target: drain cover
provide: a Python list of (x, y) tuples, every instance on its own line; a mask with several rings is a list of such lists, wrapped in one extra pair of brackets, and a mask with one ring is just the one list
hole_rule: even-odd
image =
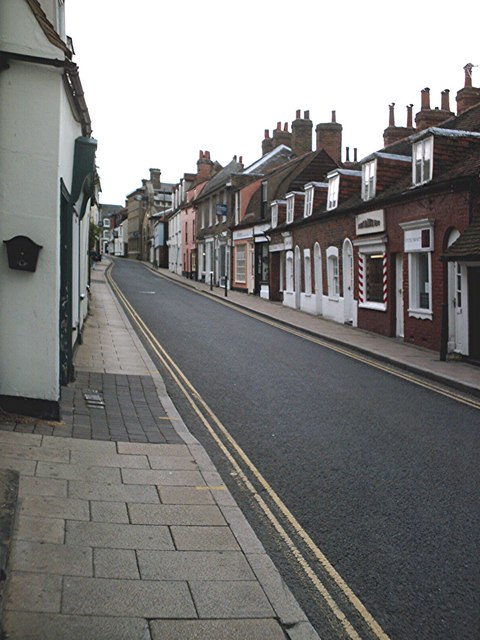
[(101, 392), (97, 390), (93, 389), (88, 389), (83, 394), (87, 405), (90, 407), (101, 408), (105, 408), (105, 403)]

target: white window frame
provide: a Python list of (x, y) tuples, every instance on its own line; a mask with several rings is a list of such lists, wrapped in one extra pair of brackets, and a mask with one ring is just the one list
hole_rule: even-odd
[(278, 225), (278, 203), (273, 203), (271, 207), (271, 227), (275, 229)]
[(288, 224), (293, 222), (294, 220), (295, 194), (287, 194), (286, 199), (286, 223)]
[(305, 187), (304, 213), (304, 217), (308, 217), (312, 215), (313, 211), (314, 188), (313, 186)]
[[(247, 280), (247, 243), (235, 245), (235, 281), (241, 283), (245, 284)], [(243, 251), (243, 259), (241, 254)]]
[[(409, 316), (422, 319), (432, 319), (433, 314), (432, 309), (432, 251), (427, 252), (417, 251), (408, 253), (409, 289), (409, 308), (408, 310)], [(427, 279), (426, 283), (428, 287), (428, 307), (420, 307), (420, 256), (427, 256)]]
[(433, 136), (429, 136), (413, 144), (412, 163), (412, 183), (415, 185), (419, 185), (424, 184), (432, 179), (433, 171)]
[(365, 163), (362, 168), (362, 198), (364, 201), (374, 198), (376, 191), (377, 160), (374, 159)]
[(327, 264), (328, 297), (332, 300), (338, 300), (340, 296), (339, 265), (339, 252), (337, 247), (328, 247), (326, 252)]
[(328, 210), (335, 209), (338, 205), (339, 184), (340, 180), (340, 174), (335, 174), (329, 178), (328, 183), (327, 209)]
[(241, 198), (241, 196), (240, 191), (236, 191), (238, 192), (235, 192), (234, 201), (234, 210), (235, 224), (238, 224), (240, 221)]
[(304, 249), (304, 281), (305, 279), (304, 285), (305, 295), (309, 297), (312, 295), (312, 285), (311, 262), (311, 253), (310, 249)]

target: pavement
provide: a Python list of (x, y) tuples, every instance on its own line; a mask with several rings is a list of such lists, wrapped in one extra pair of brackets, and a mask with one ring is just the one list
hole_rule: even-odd
[[(203, 447), (188, 430), (169, 397), (161, 377), (107, 283), (104, 273), (110, 261), (105, 259), (92, 272), (90, 311), (75, 358), (76, 380), (62, 390), (62, 422), (50, 422), (0, 413), (0, 534), (0, 590), (3, 636), (12, 640), (111, 640), (225, 640), (302, 640), (319, 639), (234, 500)], [(319, 318), (240, 292), (228, 291), (228, 302), (275, 321), (308, 332), (328, 342), (423, 375), (448, 386), (480, 395), (480, 368), (458, 360), (440, 362), (438, 354), (405, 343)], [(154, 271), (208, 295), (225, 299), (225, 291), (158, 269)]]

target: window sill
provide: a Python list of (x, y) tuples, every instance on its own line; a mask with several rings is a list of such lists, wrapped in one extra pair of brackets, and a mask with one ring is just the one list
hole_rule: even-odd
[(329, 296), (328, 299), (329, 301), (338, 303), (340, 299), (339, 296), (333, 296), (335, 297)]
[(369, 301), (365, 302), (359, 303), (359, 308), (363, 308), (368, 309), (385, 312), (387, 310), (387, 306), (385, 303), (371, 302), (367, 302)]
[(433, 314), (431, 310), (419, 309), (410, 309), (409, 307), (408, 311), (409, 317), (411, 317), (419, 319), (423, 319), (432, 320), (433, 316)]

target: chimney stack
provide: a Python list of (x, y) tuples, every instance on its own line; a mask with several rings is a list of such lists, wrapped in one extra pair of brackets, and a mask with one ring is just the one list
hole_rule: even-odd
[(304, 115), (302, 119), (301, 114), (301, 110), (296, 110), (296, 118), (292, 123), (291, 145), (294, 153), (298, 156), (312, 151), (312, 138), (313, 124), (309, 116), (309, 111), (304, 111)]
[(458, 91), (456, 96), (457, 108), (457, 113), (460, 114), (480, 102), (480, 88), (476, 87), (473, 87), (472, 80), (472, 70), (474, 65), (470, 63), (464, 66), (465, 77), (464, 88)]
[(197, 169), (196, 184), (203, 182), (210, 179), (212, 175), (212, 171), (213, 163), (210, 158), (210, 152), (208, 151), (203, 152), (201, 149), (199, 153), (199, 158), (197, 161)]
[(417, 114), (415, 118), (416, 130), (421, 131), (431, 127), (437, 126), (454, 115), (454, 113), (449, 110), (448, 105), (449, 100), (448, 97), (449, 90), (444, 90), (441, 95), (441, 101), (442, 109), (437, 108), (433, 109), (430, 108), (430, 90), (426, 87), (421, 93), (421, 110)]
[(407, 127), (399, 127), (395, 126), (395, 122), (394, 111), (395, 103), (391, 103), (389, 106), (389, 126), (384, 131), (383, 135), (385, 147), (411, 135), (415, 131), (412, 125), (412, 105), (407, 106)]
[(271, 137), (270, 139), (270, 133), (268, 129), (265, 129), (264, 135), (264, 139), (262, 142), (262, 155), (265, 155), (271, 151), (272, 151), (273, 147), (273, 141)]
[(150, 175), (150, 180), (154, 189), (160, 189), (161, 185), (161, 170), (157, 168), (151, 168), (149, 169)]
[(329, 123), (321, 123), (316, 125), (316, 150), (318, 151), (324, 149), (337, 164), (341, 164), (342, 146), (342, 125), (336, 122), (336, 112), (332, 110), (332, 121)]
[(272, 149), (273, 149), (283, 144), (291, 148), (292, 138), (292, 134), (288, 130), (288, 123), (285, 122), (283, 132), (282, 129), (282, 123), (277, 121), (277, 128), (273, 132), (273, 142)]

